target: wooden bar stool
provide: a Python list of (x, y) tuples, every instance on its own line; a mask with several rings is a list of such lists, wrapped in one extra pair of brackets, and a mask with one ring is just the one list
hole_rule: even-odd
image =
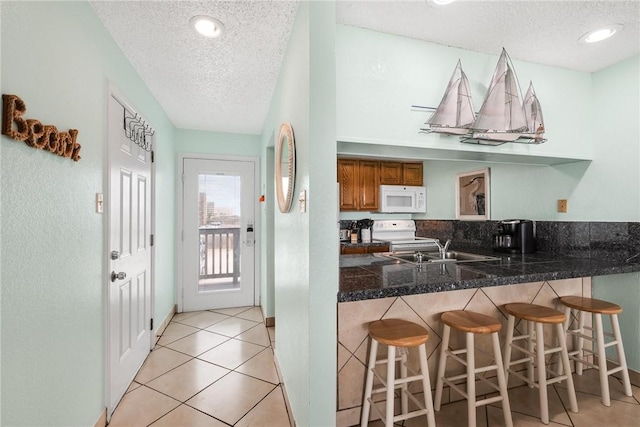
[[(549, 424), (547, 385), (567, 380), (567, 388), (571, 412), (578, 412), (577, 402), (569, 362), (565, 333), (563, 326), (566, 316), (561, 312), (551, 308), (533, 304), (521, 303), (511, 303), (503, 306), (508, 315), (507, 336), (505, 346), (505, 375), (506, 379), (510, 373), (523, 380), (531, 387), (538, 387), (539, 393), (541, 419), (542, 423)], [(545, 348), (543, 326), (547, 324), (555, 325), (556, 335), (559, 347)], [(546, 367), (545, 356), (559, 352), (564, 374), (552, 371)], [(527, 330), (525, 334), (514, 337), (515, 321), (516, 317), (527, 323)], [(527, 376), (522, 375), (510, 366), (527, 363)], [(526, 354), (522, 359), (511, 361), (512, 347)], [(519, 346), (513, 342), (525, 340), (526, 347)], [(534, 367), (537, 367), (537, 382), (534, 378)], [(547, 378), (547, 371), (554, 376)]]
[[(577, 343), (573, 350), (568, 356), (576, 362), (576, 374), (582, 375), (583, 365), (591, 367), (599, 370), (602, 403), (606, 406), (611, 406), (608, 376), (621, 371), (625, 395), (632, 396), (632, 392), (618, 319), (618, 314), (622, 312), (622, 308), (615, 304), (601, 300), (576, 296), (566, 296), (559, 299), (565, 307), (566, 320), (565, 329)], [(618, 366), (608, 371), (607, 367), (606, 348), (615, 346), (618, 357)], [(602, 314), (609, 315), (613, 333), (603, 331)], [(585, 325), (586, 315), (593, 315), (595, 322), (595, 337), (593, 336), (594, 328)], [(572, 311), (578, 316), (578, 328), (569, 329)], [(597, 365), (588, 361), (587, 355), (596, 355), (598, 360)], [(584, 346), (585, 339), (596, 344), (596, 350)], [(611, 342), (605, 343), (605, 337), (613, 338)]]
[[(368, 423), (370, 408), (374, 409), (387, 427), (392, 427), (395, 422), (427, 414), (427, 426), (435, 427), (435, 422), (429, 374), (427, 363), (426, 342), (429, 337), (428, 331), (420, 325), (400, 319), (385, 319), (370, 323), (368, 328), (371, 344), (362, 410), (361, 426), (366, 427)], [(418, 347), (420, 363), (420, 373), (411, 372), (412, 376), (408, 377), (407, 372), (411, 370), (407, 367), (407, 350), (411, 347)], [(424, 405), (409, 392), (408, 383), (418, 380), (422, 381), (424, 396)], [(386, 408), (383, 414), (371, 399), (373, 394), (386, 392)], [(396, 389), (401, 389), (401, 401), (402, 413), (394, 417), (394, 401)], [(377, 360), (378, 343), (388, 346), (386, 359)], [(376, 365), (387, 363), (387, 373), (386, 378), (382, 378), (375, 370)], [(408, 412), (408, 399), (412, 400), (420, 409)], [(400, 361), (400, 378), (396, 379), (395, 374), (395, 361)], [(374, 375), (382, 383), (382, 387), (373, 389)]]
[[(438, 369), (434, 407), (436, 411), (440, 410), (443, 386), (446, 383), (467, 399), (468, 413), (468, 427), (476, 427), (476, 407), (502, 401), (505, 423), (507, 427), (513, 426), (505, 376), (498, 334), (502, 326), (498, 320), (486, 315), (469, 311), (458, 310), (442, 313), (441, 320), (444, 325)], [(495, 364), (483, 367), (475, 367), (475, 350), (474, 338), (475, 334), (491, 334)], [(478, 401), (476, 397), (475, 384), (477, 374), (495, 370), (497, 377), (497, 385), (480, 375), (477, 378), (500, 392), (498, 396), (484, 399)], [(465, 333), (466, 341), (466, 348), (457, 350), (448, 350), (451, 328)], [(445, 377), (447, 358), (448, 356), (466, 367), (466, 373), (451, 377)], [(466, 392), (458, 386), (455, 382), (466, 378)], [(466, 360), (458, 356), (466, 353)]]

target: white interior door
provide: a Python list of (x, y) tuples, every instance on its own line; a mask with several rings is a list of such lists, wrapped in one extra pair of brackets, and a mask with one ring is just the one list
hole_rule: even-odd
[[(151, 151), (146, 151), (129, 138), (132, 130), (139, 133), (139, 124), (125, 122), (125, 117), (136, 117), (134, 113), (111, 94), (109, 99), (108, 124), (109, 164), (109, 193), (108, 202), (109, 214), (108, 327), (108, 416), (112, 413), (147, 356), (151, 347), (151, 250), (150, 245), (151, 223), (151, 192), (152, 164)], [(127, 124), (129, 129), (125, 132)]]
[(255, 244), (257, 233), (255, 226), (255, 162), (238, 160), (218, 160), (183, 158), (183, 225), (183, 252), (181, 289), (182, 293), (182, 310), (187, 311), (255, 305)]

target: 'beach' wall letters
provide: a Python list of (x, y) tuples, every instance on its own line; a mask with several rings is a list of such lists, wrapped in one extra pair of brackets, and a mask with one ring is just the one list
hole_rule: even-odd
[(70, 158), (75, 161), (80, 161), (80, 155), (81, 145), (76, 142), (78, 130), (70, 128), (68, 132), (58, 131), (56, 127), (52, 125), (43, 125), (40, 121), (33, 119), (25, 119), (21, 116), (26, 112), (26, 106), (23, 100), (15, 95), (2, 94), (3, 102), (2, 133), (3, 134), (17, 141), (22, 141), (26, 144), (31, 147), (48, 151), (63, 157)]

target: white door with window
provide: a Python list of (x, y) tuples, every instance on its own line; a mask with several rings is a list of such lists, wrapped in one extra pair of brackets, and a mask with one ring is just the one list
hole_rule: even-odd
[(108, 235), (108, 326), (108, 357), (107, 402), (109, 418), (148, 355), (152, 344), (151, 309), (151, 259), (152, 253), (150, 245), (151, 225), (152, 157), (150, 127), (145, 130), (150, 132), (144, 137), (141, 133), (142, 120), (124, 101), (117, 99), (113, 93), (109, 97), (108, 117), (109, 189), (107, 204), (109, 210)]
[(183, 157), (182, 162), (183, 185), (182, 190), (182, 277), (180, 289), (182, 300), (181, 311), (189, 311), (255, 305), (257, 297), (255, 276), (256, 218), (256, 174), (257, 162), (253, 160), (204, 159)]

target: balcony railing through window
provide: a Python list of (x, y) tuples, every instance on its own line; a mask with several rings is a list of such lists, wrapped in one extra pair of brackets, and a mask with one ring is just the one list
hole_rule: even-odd
[[(233, 285), (239, 284), (240, 270), (240, 228), (236, 227), (219, 227), (215, 228), (199, 228), (200, 246), (200, 264), (199, 283), (202, 285), (229, 284), (231, 281)], [(221, 280), (219, 279), (230, 279), (232, 280)]]

